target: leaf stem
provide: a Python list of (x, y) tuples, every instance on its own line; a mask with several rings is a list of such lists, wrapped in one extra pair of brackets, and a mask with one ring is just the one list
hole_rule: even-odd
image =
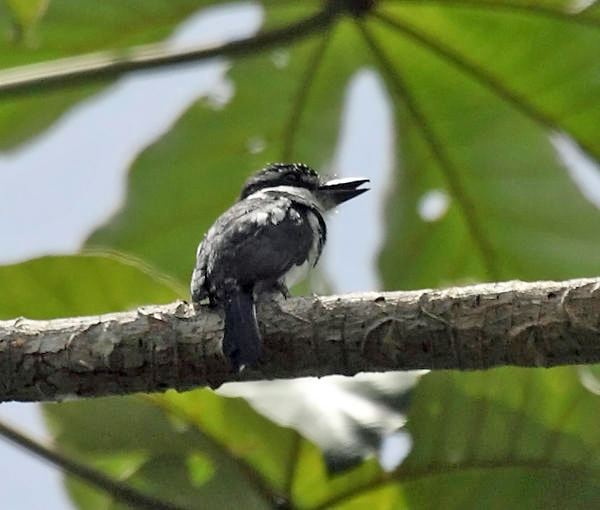
[(0, 71), (0, 94), (2, 98), (58, 87), (64, 87), (114, 78), (131, 71), (157, 68), (170, 65), (197, 62), (216, 57), (234, 57), (259, 51), (279, 45), (286, 45), (300, 38), (322, 30), (329, 26), (340, 11), (328, 4), (318, 12), (289, 25), (258, 34), (251, 37), (236, 40), (220, 45), (199, 47), (183, 50), (166, 49), (163, 44), (151, 44), (120, 50), (100, 52), (12, 68)]
[(299, 124), (300, 118), (308, 97), (311, 88), (314, 81), (331, 35), (331, 30), (327, 30), (322, 37), (313, 54), (311, 55), (297, 91), (289, 118), (283, 134), (282, 162), (290, 159), (292, 154), (294, 140)]

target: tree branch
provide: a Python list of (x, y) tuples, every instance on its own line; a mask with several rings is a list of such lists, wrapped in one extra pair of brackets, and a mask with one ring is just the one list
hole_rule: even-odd
[[(503, 365), (539, 367), (600, 362), (600, 279), (581, 279), (562, 282), (511, 282), (435, 290), (293, 298), (281, 303), (264, 303), (259, 306), (259, 316), (265, 345), (264, 364), (257, 370), (250, 370), (240, 376), (245, 380), (298, 377), (414, 369), (483, 369)], [(93, 396), (162, 391), (172, 387), (181, 390), (208, 385), (214, 387), (228, 381), (240, 380), (221, 353), (222, 321), (219, 311), (204, 306), (196, 313), (189, 304), (178, 302), (166, 305), (140, 308), (134, 311), (90, 317), (36, 321), (22, 318), (0, 322), (0, 400), (42, 401), (63, 399), (72, 396)]]
[(319, 31), (330, 25), (341, 9), (335, 5), (328, 3), (317, 13), (287, 26), (260, 33), (254, 36), (219, 45), (181, 50), (173, 50), (166, 48), (164, 44), (151, 44), (125, 49), (94, 53), (12, 68), (0, 71), (0, 97), (14, 96), (39, 90), (47, 90), (53, 87), (63, 87), (113, 78), (134, 70), (151, 69), (169, 65), (196, 62), (216, 57), (231, 57), (256, 52), (268, 48), (291, 43), (295, 40)]

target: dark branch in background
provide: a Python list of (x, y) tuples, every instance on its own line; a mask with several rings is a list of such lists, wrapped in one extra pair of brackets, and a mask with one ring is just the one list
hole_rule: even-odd
[(596, 28), (600, 28), (600, 18), (587, 15), (586, 9), (579, 12), (571, 12), (535, 2), (529, 0), (524, 2), (507, 0), (387, 0), (381, 4), (389, 3), (408, 4), (415, 3), (422, 4), (426, 3), (437, 4), (453, 7), (466, 7), (474, 9), (480, 9), (492, 11), (501, 11), (516, 12), (538, 16), (543, 16), (565, 22), (575, 23)]
[(499, 275), (493, 248), (485, 233), (485, 230), (479, 221), (480, 216), (474, 203), (465, 189), (459, 174), (440, 140), (403, 79), (399, 69), (394, 67), (372, 35), (362, 23), (358, 22), (359, 27), (379, 66), (383, 72), (384, 77), (390, 85), (392, 91), (406, 106), (443, 172), (453, 197), (457, 201), (464, 220), (475, 244), (479, 249), (483, 264), (490, 279), (497, 279)]
[[(378, 11), (373, 14), (379, 20), (415, 41), (420, 45), (427, 48), (448, 61), (479, 82), (499, 97), (515, 107), (526, 116), (548, 129), (553, 130), (561, 130), (560, 123), (555, 119), (532, 104), (526, 97), (511, 89), (498, 78), (477, 63), (469, 60), (467, 56), (451, 48), (428, 34), (413, 27), (409, 24), (397, 17)], [(583, 150), (590, 154), (600, 156), (597, 150), (577, 137), (577, 134), (569, 131), (569, 136), (573, 138)]]
[(126, 49), (95, 53), (24, 66), (0, 71), (0, 98), (49, 89), (53, 87), (63, 87), (113, 78), (132, 71), (200, 61), (216, 57), (230, 57), (253, 53), (269, 48), (288, 44), (298, 39), (322, 30), (331, 24), (340, 10), (335, 3), (327, 3), (324, 9), (316, 14), (284, 27), (261, 33), (251, 37), (233, 41), (222, 45), (182, 50), (168, 50), (161, 44), (153, 44)]
[[(13, 96), (56, 87), (62, 87), (114, 78), (131, 71), (199, 61), (220, 56), (229, 57), (252, 53), (271, 47), (288, 44), (295, 40), (321, 30), (330, 25), (338, 13), (345, 11), (352, 12), (354, 2), (337, 0), (324, 2), (324, 8), (316, 14), (285, 27), (217, 46), (176, 51), (166, 49), (161, 45), (155, 44), (78, 56), (13, 68), (0, 71), (0, 97)], [(519, 10), (558, 18), (564, 21), (571, 21), (596, 27), (600, 27), (600, 20), (585, 15), (585, 11), (581, 13), (571, 13), (532, 3), (511, 2), (506, 0), (490, 2), (474, 0), (427, 0), (453, 6), (468, 6), (480, 8)], [(410, 3), (416, 0), (398, 0), (398, 3)]]
[(99, 471), (78, 462), (37, 442), (5, 424), (0, 421), (0, 436), (48, 461), (65, 472), (106, 492), (116, 499), (137, 508), (149, 510), (187, 510), (183, 507), (147, 496), (130, 486), (126, 484), (111, 478)]
[[(265, 349), (263, 366), (242, 375), (245, 380), (256, 380), (418, 369), (483, 369), (504, 365), (539, 367), (600, 362), (600, 278), (560, 282), (512, 282), (435, 290), (293, 298), (281, 303), (265, 303), (258, 308)], [(21, 319), (0, 322), (0, 400), (44, 401), (60, 399), (69, 396), (94, 396), (161, 391), (171, 388), (182, 390), (240, 379), (221, 354), (222, 322), (219, 312), (205, 307), (197, 314), (189, 304), (179, 303), (141, 308), (135, 311), (90, 317), (36, 321)]]

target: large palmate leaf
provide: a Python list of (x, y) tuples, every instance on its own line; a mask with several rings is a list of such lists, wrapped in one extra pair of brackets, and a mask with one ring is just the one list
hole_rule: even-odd
[[(344, 48), (334, 53), (332, 41), (320, 58), (317, 42), (311, 59), (321, 61), (310, 75), (310, 50), (306, 50), (304, 75), (292, 65), (303, 47), (293, 48), (285, 80), (273, 73), (267, 81), (259, 59), (237, 62), (231, 74), (237, 95), (224, 111), (233, 126), (239, 125), (235, 111), (255, 112), (251, 128), (243, 127), (243, 134), (224, 138), (222, 149), (212, 146), (218, 160), (236, 161), (226, 171), (241, 171), (231, 199), (243, 177), (256, 166), (252, 159), (269, 160), (279, 156), (277, 147), (294, 146), (293, 156), (318, 164), (333, 152), (333, 139), (320, 132), (329, 117), (313, 106), (319, 96), (333, 105), (351, 70), (370, 65), (380, 70), (393, 99), (398, 129), (398, 170), (396, 191), (389, 199), (388, 238), (382, 257), (383, 280), (387, 288), (432, 286), (469, 279), (558, 278), (595, 273), (598, 244), (598, 211), (586, 201), (559, 164), (547, 137), (555, 130), (565, 131), (593, 156), (598, 154), (598, 140), (591, 128), (600, 100), (593, 77), (598, 73), (594, 56), (600, 48), (600, 32), (592, 22), (579, 23), (555, 10), (553, 15), (527, 8), (494, 8), (474, 2), (460, 8), (441, 2), (426, 6), (405, 2), (387, 2), (378, 7), (384, 18), (369, 19), (360, 26), (345, 21), (334, 30), (331, 41), (344, 33)], [(504, 370), (475, 376), (431, 374), (415, 397), (410, 427), (415, 442), (412, 454), (393, 476), (365, 471), (353, 478), (354, 494), (330, 492), (335, 484), (303, 483), (298, 502), (307, 508), (334, 505), (361, 508), (367, 505), (441, 507), (454, 500), (457, 507), (503, 506), (508, 500), (525, 508), (535, 508), (550, 500), (575, 507), (599, 496), (593, 473), (577, 470), (566, 484), (555, 484), (556, 473), (572, 472), (573, 466), (563, 459), (552, 464), (534, 441), (543, 434), (580, 441), (587, 432), (585, 422), (574, 428), (565, 422), (544, 423), (544, 412), (553, 412), (553, 390), (564, 376), (572, 380), (559, 406), (586, 399), (597, 413), (596, 396), (586, 393), (571, 371), (527, 372)], [(135, 215), (129, 204), (120, 219), (91, 240), (111, 243), (152, 260), (165, 270), (185, 276), (174, 260), (162, 259), (150, 249), (141, 250), (131, 238)], [(277, 107), (302, 96), (293, 111), (307, 128), (279, 132), (277, 136), (260, 136), (267, 146), (257, 159), (243, 153), (245, 137), (260, 125), (286, 125), (286, 115)], [(489, 388), (507, 388), (506, 392), (517, 396), (529, 390), (530, 378), (540, 382), (535, 399), (549, 404), (529, 411), (524, 400), (508, 412), (503, 402), (474, 400), (460, 392), (466, 387), (486, 395)], [(435, 222), (425, 222), (416, 213), (421, 199), (431, 189), (443, 190), (449, 198), (448, 212)], [(492, 444), (510, 440), (512, 423), (532, 432), (507, 453), (499, 448), (487, 457), (478, 453), (484, 437)], [(304, 96), (291, 93), (290, 75), (311, 84)], [(445, 458), (445, 437), (458, 437), (467, 454), (456, 448)], [(268, 118), (261, 118), (265, 107), (255, 99), (256, 90), (265, 91), (271, 99)], [(421, 411), (433, 401), (440, 425), (432, 431), (434, 419)], [(326, 74), (341, 61), (347, 62), (348, 73)], [(180, 122), (169, 137), (183, 136), (189, 127)], [(159, 145), (164, 154), (178, 155), (176, 146), (171, 154), (166, 137)], [(197, 205), (208, 212), (208, 197)], [(212, 152), (202, 145), (203, 162)], [(492, 424), (486, 429), (480, 422), (489, 416)], [(221, 211), (215, 210), (200, 231)], [(154, 161), (157, 147), (147, 151)], [(214, 183), (223, 170), (211, 174)], [(129, 216), (128, 230), (120, 229)], [(144, 171), (152, 171), (150, 158)], [(577, 110), (577, 101), (587, 106)], [(482, 486), (481, 494), (472, 488)]]
[[(122, 213), (90, 239), (90, 245), (109, 245), (141, 256), (182, 279), (188, 279), (194, 246), (213, 219), (232, 201), (244, 177), (267, 161), (283, 158), (304, 160), (318, 167), (330, 160), (335, 146), (341, 94), (352, 73), (368, 64), (380, 70), (393, 100), (398, 128), (398, 169), (395, 193), (389, 202), (388, 239), (383, 251), (382, 264), (387, 287), (420, 287), (474, 279), (558, 278), (595, 273), (598, 211), (585, 201), (560, 164), (548, 138), (555, 130), (564, 130), (593, 155), (600, 151), (593, 127), (598, 114), (600, 91), (594, 79), (598, 66), (593, 57), (600, 48), (600, 26), (591, 13), (572, 17), (557, 4), (544, 4), (535, 9), (526, 6), (471, 2), (458, 7), (451, 2), (389, 2), (382, 2), (364, 24), (343, 18), (323, 33), (282, 52), (237, 60), (230, 75), (236, 90), (233, 100), (219, 112), (200, 102), (160, 141), (149, 149), (134, 163), (129, 199)], [(423, 221), (416, 212), (420, 202), (431, 189), (444, 191), (449, 198), (448, 212), (436, 221)], [(267, 9), (268, 26), (283, 24), (311, 12), (302, 7)], [(164, 210), (154, 207), (158, 200), (166, 205)], [(561, 203), (560, 207), (546, 207), (550, 203)]]

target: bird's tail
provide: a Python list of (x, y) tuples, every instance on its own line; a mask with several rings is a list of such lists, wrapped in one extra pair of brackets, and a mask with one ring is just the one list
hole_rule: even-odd
[(223, 352), (231, 360), (234, 370), (238, 371), (244, 366), (257, 366), (261, 360), (262, 342), (257, 321), (252, 289), (248, 291), (240, 289), (230, 299), (225, 306), (225, 317), (223, 347)]

